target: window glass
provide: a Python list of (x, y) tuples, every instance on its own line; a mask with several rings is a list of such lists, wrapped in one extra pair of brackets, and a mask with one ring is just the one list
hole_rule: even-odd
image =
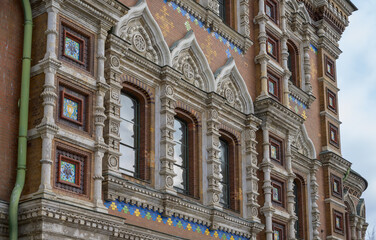
[(174, 130), (175, 130), (173, 139), (175, 144), (174, 149), (174, 161), (175, 159), (174, 170), (175, 174), (178, 174), (174, 178), (174, 186), (178, 191), (183, 193), (187, 193), (188, 179), (187, 175), (188, 169), (188, 129), (187, 124), (183, 121), (179, 119), (175, 118), (174, 123)]
[(219, 6), (219, 16), (223, 21), (227, 20), (224, 18), (226, 18), (225, 9), (225, 0), (218, 0)]
[(139, 132), (139, 105), (137, 100), (129, 95), (122, 93), (121, 98), (121, 104), (122, 104), (120, 112), (121, 123), (120, 124), (120, 135), (121, 139), (120, 144), (120, 152), (122, 155), (120, 158), (119, 167), (120, 171), (126, 174), (131, 176), (138, 177), (138, 164)]
[(229, 147), (226, 141), (220, 140), (220, 154), (221, 170), (222, 178), (221, 182), (222, 186), (222, 192), (220, 196), (220, 201), (224, 206), (229, 207)]

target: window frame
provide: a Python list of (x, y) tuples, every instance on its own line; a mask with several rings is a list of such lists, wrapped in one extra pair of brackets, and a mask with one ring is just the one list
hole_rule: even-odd
[[(134, 149), (136, 153), (135, 162), (135, 168), (134, 175), (127, 174), (126, 172), (131, 172), (129, 171), (120, 169), (120, 161), (119, 164), (119, 171), (123, 174), (133, 177), (137, 179), (141, 179), (140, 174), (140, 148), (141, 138), (140, 140), (141, 134), (141, 123), (140, 118), (141, 120), (140, 102), (138, 98), (130, 93), (122, 91), (122, 93), (121, 94), (126, 96), (136, 102), (135, 117), (136, 126), (136, 130), (135, 143), (133, 143), (137, 146), (133, 147), (124, 144), (120, 139), (119, 144)], [(119, 118), (123, 121), (128, 121), (121, 117), (121, 110)], [(120, 135), (121, 137), (121, 132)], [(119, 150), (120, 152), (120, 147)]]
[[(226, 208), (230, 208), (230, 190), (231, 192), (230, 185), (230, 173), (229, 169), (230, 161), (230, 152), (229, 154), (230, 148), (229, 144), (225, 139), (221, 138), (219, 140), (221, 146), (221, 142), (225, 143), (226, 149), (225, 163), (226, 169), (226, 176), (227, 178), (226, 183), (223, 179), (223, 172), (222, 174), (223, 169), (221, 168), (222, 179), (219, 181), (222, 185), (222, 187), (225, 183), (227, 190), (226, 198), (228, 200), (225, 202), (221, 202), (222, 198), (220, 198), (220, 203)], [(222, 160), (220, 160), (221, 164), (222, 166)], [(220, 155), (223, 156), (225, 155)], [(222, 152), (221, 154), (223, 154)]]
[[(284, 207), (285, 207), (285, 187), (284, 189), (285, 183), (274, 178), (271, 178), (272, 192), (272, 203), (273, 203), (279, 206)], [(278, 194), (279, 199), (278, 200), (274, 200), (274, 196), (273, 198), (274, 192), (274, 188), (275, 188), (279, 189)]]
[[(266, 44), (266, 51), (269, 56), (276, 61), (279, 62), (279, 41), (275, 38), (272, 36), (268, 34), (268, 38)], [(268, 43), (271, 43), (273, 45), (273, 49), (274, 49), (273, 53), (270, 53), (268, 49), (269, 49), (269, 47)]]
[[(279, 101), (280, 101), (280, 78), (277, 77), (273, 74), (269, 72), (267, 74), (268, 79), (267, 83), (268, 93)], [(275, 89), (274, 93), (270, 92), (269, 83), (270, 82), (272, 82), (273, 83), (275, 87), (274, 89)]]
[(201, 127), (196, 117), (188, 111), (184, 109), (180, 108), (175, 109), (176, 114), (175, 118), (177, 118), (186, 123), (187, 127), (188, 147), (187, 147), (189, 155), (188, 156), (188, 165), (187, 169), (186, 176), (189, 181), (188, 182), (186, 191), (178, 191), (178, 193), (197, 199), (201, 198), (200, 197), (200, 178), (199, 174), (200, 162), (201, 142), (200, 135)]
[[(334, 232), (339, 234), (344, 235), (344, 217), (343, 213), (338, 211), (334, 209), (333, 210), (333, 226)], [(338, 228), (336, 222), (337, 218), (337, 216), (340, 220), (340, 225)]]
[(287, 48), (291, 62), (291, 69), (289, 69), (291, 73), (291, 82), (292, 82), (294, 86), (300, 87), (299, 70), (299, 51), (295, 44), (290, 40), (288, 41), (287, 42)]
[(238, 139), (235, 135), (224, 129), (220, 129), (220, 139), (228, 144), (228, 166), (229, 174), (228, 172), (229, 187), (228, 191), (229, 197), (229, 206), (225, 207), (231, 210), (236, 212), (240, 212), (240, 204), (239, 194), (238, 190), (240, 186), (239, 179), (236, 178), (239, 176), (239, 168), (240, 150), (239, 148), (240, 144)]
[[(329, 127), (329, 143), (337, 148), (339, 148), (339, 136), (338, 127), (337, 127), (333, 124), (329, 122), (328, 125), (329, 125), (328, 129)], [(333, 130), (335, 138), (333, 141), (331, 135), (331, 134)]]
[[(324, 55), (324, 62), (325, 64), (324, 69), (325, 67), (325, 72), (326, 76), (328, 76), (331, 80), (336, 81), (336, 71), (335, 62), (330, 58), (328, 57), (330, 56)], [(331, 68), (333, 73), (330, 73), (330, 72), (328, 68), (328, 64)]]
[[(182, 193), (188, 195), (189, 191), (189, 166), (190, 162), (189, 155), (189, 130), (188, 123), (184, 120), (178, 117), (174, 117), (174, 127), (177, 120), (179, 122), (184, 126), (183, 134), (184, 142), (182, 142), (182, 144), (185, 148), (183, 155), (184, 157), (181, 166), (174, 163), (174, 167), (178, 167), (183, 169), (184, 171), (185, 169), (185, 178), (184, 175), (182, 176), (184, 183), (183, 181), (185, 187), (184, 189), (174, 186), (174, 188), (178, 191), (176, 192)], [(176, 147), (176, 141), (174, 138), (173, 140)]]
[[(332, 196), (334, 196), (340, 199), (342, 199), (343, 193), (342, 186), (342, 182), (341, 178), (331, 173), (331, 190)], [(338, 185), (338, 190), (336, 193), (334, 186), (335, 183), (339, 184)]]
[[(277, 138), (272, 135), (269, 135), (269, 155), (270, 159), (277, 162), (281, 165), (283, 166), (284, 165), (284, 161), (283, 154), (284, 153), (283, 148), (283, 142), (282, 140)], [(272, 156), (271, 149), (272, 145), (276, 146), (277, 148), (277, 158), (273, 158)]]
[(235, 2), (232, 0), (218, 0), (219, 8), (219, 17), (223, 22), (224, 23), (230, 27), (235, 29), (236, 28), (236, 24), (235, 15), (236, 17), (235, 8)]
[(279, 234), (280, 238), (278, 240), (285, 240), (286, 238), (286, 226), (283, 224), (278, 222), (272, 221), (272, 228), (273, 234), (272, 232), (273, 236), (272, 234), (273, 238), (273, 240), (275, 240), (277, 239), (274, 239), (274, 232), (277, 231), (281, 234)]
[[(329, 89), (327, 87), (327, 108), (335, 113), (337, 113), (337, 99), (336, 94)], [(330, 99), (332, 99), (333, 103), (333, 105), (330, 104)]]
[[(278, 3), (272, 0), (266, 0), (265, 5), (264, 11), (265, 11), (265, 15), (275, 23), (278, 25), (279, 23), (279, 19), (278, 8), (279, 10), (278, 5)], [(270, 16), (266, 13), (267, 12), (266, 9), (267, 6), (269, 6), (274, 14), (274, 18)]]
[[(139, 170), (138, 177), (134, 177), (123, 173), (123, 177), (140, 180), (150, 184), (153, 182), (153, 177), (154, 175), (150, 168), (151, 162), (153, 159), (150, 153), (154, 151), (152, 138), (154, 140), (153, 128), (154, 130), (152, 119), (154, 119), (153, 115), (154, 111), (154, 103), (153, 99), (149, 94), (149, 92), (142, 88), (138, 85), (130, 82), (124, 82), (120, 95), (124, 93), (132, 96), (138, 100), (139, 104), (139, 121), (140, 119), (139, 128), (140, 129), (139, 136), (139, 164), (138, 162)], [(121, 157), (119, 157), (119, 168), (120, 166)], [(120, 127), (119, 125), (119, 134), (121, 137)]]

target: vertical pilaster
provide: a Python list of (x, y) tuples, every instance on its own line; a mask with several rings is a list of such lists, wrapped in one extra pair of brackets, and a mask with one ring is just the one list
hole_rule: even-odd
[(310, 181), (311, 191), (311, 204), (312, 210), (311, 208), (312, 218), (313, 236), (313, 240), (319, 240), (321, 239), (319, 235), (320, 219), (320, 214), (317, 203), (318, 197), (319, 199), (318, 192), (318, 185), (316, 177), (316, 173), (319, 167), (317, 163), (317, 160), (314, 161), (316, 162), (312, 164), (310, 173), (310, 177), (311, 183)]
[(286, 153), (285, 155), (287, 172), (288, 172), (287, 189), (287, 209), (290, 216), (289, 221), (289, 228), (288, 226), (289, 231), (288, 235), (290, 240), (296, 239), (295, 224), (296, 220), (297, 222), (297, 217), (295, 213), (295, 208), (294, 183), (293, 183), (296, 176), (293, 172), (292, 167), (292, 157), (291, 148), (292, 142), (293, 140), (291, 136), (288, 136), (287, 140)]
[(353, 215), (353, 217), (352, 215), (350, 220), (351, 236), (351, 240), (357, 240), (356, 228), (358, 221), (358, 217), (357, 217)]
[(202, 5), (206, 7), (208, 9), (215, 13), (217, 15), (219, 15), (219, 5), (218, 0), (203, 0), (202, 3)]
[(37, 127), (37, 131), (40, 133), (42, 140), (42, 159), (40, 160), (41, 164), (41, 182), (39, 188), (39, 192), (46, 196), (45, 193), (52, 194), (51, 181), (51, 166), (53, 162), (52, 149), (53, 151), (53, 141), (54, 137), (58, 131), (58, 127), (55, 123), (54, 114), (54, 108), (56, 105), (56, 100), (58, 96), (56, 92), (55, 78), (57, 69), (61, 68), (61, 63), (57, 60), (55, 51), (56, 47), (57, 25), (56, 26), (57, 17), (57, 13), (60, 6), (57, 1), (45, 1), (48, 14), (47, 25), (47, 29), (45, 33), (47, 36), (46, 53), (44, 57), (40, 62), (40, 63), (45, 75), (45, 81), (43, 87), (43, 91), (41, 95), (43, 99), (43, 118), (41, 122)]
[(283, 90), (283, 104), (286, 106), (290, 105), (289, 104), (289, 86), (288, 82), (291, 76), (291, 72), (288, 68), (288, 58), (289, 54), (288, 51), (287, 42), (289, 37), (286, 28), (286, 20), (285, 5), (285, 1), (282, 1), (280, 5), (281, 15), (281, 28), (282, 32), (281, 45), (282, 65), (283, 70), (284, 68), (284, 73), (282, 78)]
[(105, 111), (104, 102), (105, 93), (109, 90), (109, 85), (105, 81), (104, 75), (105, 51), (105, 41), (107, 33), (104, 29), (100, 29), (100, 33), (98, 34), (97, 47), (97, 82), (96, 103), (94, 115), (95, 119), (95, 135), (96, 145), (94, 157), (94, 188), (93, 197), (95, 206), (98, 210), (101, 209), (105, 209), (102, 198), (102, 183), (103, 179), (102, 172), (102, 163), (104, 155), (107, 150), (107, 146), (104, 141), (103, 134), (105, 124), (104, 123), (106, 119)]
[(309, 52), (310, 48), (310, 36), (308, 32), (308, 24), (307, 24), (305, 25), (304, 26), (304, 39), (303, 43), (304, 57), (304, 74), (305, 84), (304, 89), (307, 93), (311, 95), (313, 94), (312, 90), (311, 79), (311, 69)]
[(271, 176), (271, 172), (273, 165), (270, 160), (270, 155), (269, 151), (270, 147), (269, 138), (269, 127), (268, 123), (264, 123), (262, 127), (263, 141), (263, 160), (260, 166), (264, 174), (264, 181), (263, 185), (264, 197), (265, 200), (264, 205), (261, 210), (265, 217), (265, 228), (266, 240), (273, 240), (272, 220), (274, 209), (272, 205), (272, 193)]
[[(119, 168), (120, 154), (119, 150), (120, 138), (119, 130), (120, 128), (120, 101), (123, 77), (122, 79), (120, 68), (121, 64), (121, 55), (120, 53), (122, 48), (127, 49), (127, 46), (120, 45), (116, 38), (111, 35), (107, 37), (106, 44), (106, 49), (105, 51), (107, 59), (105, 67), (105, 79), (102, 79), (102, 73), (98, 72), (97, 84), (98, 86), (98, 92), (99, 96), (97, 95), (98, 100), (102, 100), (101, 94), (105, 93), (104, 103), (106, 116), (105, 123), (103, 130), (103, 136), (104, 140), (107, 145), (107, 150), (104, 156), (104, 161), (102, 161), (103, 170), (102, 174), (120, 176)], [(100, 87), (106, 87), (106, 84), (102, 84), (102, 80), (106, 81), (110, 89), (108, 92)], [(102, 56), (99, 53), (98, 60), (98, 64), (104, 60)], [(101, 125), (98, 121), (97, 129), (100, 133)], [(98, 52), (102, 53), (102, 46), (98, 46)], [(101, 108), (99, 103), (97, 106), (100, 114), (101, 112)], [(102, 44), (103, 38), (99, 40), (98, 45)], [(102, 38), (106, 35), (102, 36), (98, 36)], [(100, 66), (97, 70), (101, 70)]]
[(207, 194), (208, 198), (208, 205), (218, 209), (222, 209), (222, 205), (220, 203), (220, 195), (222, 187), (220, 184), (220, 180), (222, 179), (221, 170), (221, 166), (219, 158), (220, 151), (219, 146), (220, 145), (219, 138), (219, 126), (218, 113), (220, 109), (220, 101), (215, 94), (211, 94), (209, 100), (208, 104), (207, 121), (207, 150), (208, 154), (207, 161), (207, 168), (208, 190)]
[(255, 20), (259, 25), (259, 33), (258, 38), (260, 49), (259, 54), (256, 58), (256, 62), (260, 64), (261, 71), (260, 74), (261, 88), (261, 92), (257, 99), (262, 99), (268, 97), (268, 93), (267, 78), (268, 78), (267, 73), (268, 55), (267, 57), (266, 46), (267, 39), (266, 28), (267, 17), (265, 14), (265, 9), (264, 11), (265, 5), (264, 0), (259, 0), (259, 10), (258, 14), (255, 18)]
[(258, 216), (258, 212), (260, 207), (258, 203), (257, 199), (259, 195), (258, 190), (258, 182), (257, 173), (258, 169), (257, 162), (257, 157), (256, 144), (257, 146), (256, 136), (257, 126), (256, 128), (253, 118), (247, 119), (247, 123), (245, 131), (245, 143), (246, 165), (246, 207), (245, 218), (257, 222), (261, 222)]
[(174, 172), (174, 165), (175, 161), (174, 156), (174, 146), (173, 135), (175, 131), (174, 129), (174, 125), (176, 101), (174, 97), (175, 92), (174, 91), (175, 80), (173, 76), (169, 74), (171, 72), (166, 68), (163, 74), (163, 82), (161, 86), (160, 99), (161, 103), (160, 118), (160, 128), (161, 132), (160, 147), (160, 162), (161, 166), (160, 171), (160, 186), (162, 190), (168, 193), (173, 194), (178, 194), (174, 188), (174, 178), (176, 175)]

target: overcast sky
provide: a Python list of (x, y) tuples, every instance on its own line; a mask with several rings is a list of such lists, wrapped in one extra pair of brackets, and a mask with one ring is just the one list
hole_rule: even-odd
[(376, 102), (376, 0), (352, 0), (359, 10), (354, 13), (349, 19), (350, 23), (344, 33), (340, 43), (340, 47), (343, 52), (340, 56), (337, 62), (337, 69), (338, 85), (341, 90), (339, 94), (340, 120), (342, 121), (341, 130), (342, 156), (346, 159), (353, 163), (352, 168), (368, 180), (368, 188), (362, 196), (365, 200), (366, 206), (366, 217), (369, 224), (368, 230), (372, 230), (376, 225), (376, 203), (375, 205), (376, 194)]

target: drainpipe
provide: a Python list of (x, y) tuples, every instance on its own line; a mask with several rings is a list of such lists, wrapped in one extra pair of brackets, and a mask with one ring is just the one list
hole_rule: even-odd
[(20, 196), (24, 186), (25, 181), (26, 163), (27, 141), (28, 118), (29, 96), (30, 75), (32, 31), (32, 13), (29, 0), (22, 0), (22, 4), (24, 11), (24, 36), (23, 49), (22, 70), (21, 89), (20, 104), (19, 127), (18, 145), (17, 174), (15, 186), (10, 199), (9, 212), (9, 239), (14, 240), (18, 239), (18, 207)]

